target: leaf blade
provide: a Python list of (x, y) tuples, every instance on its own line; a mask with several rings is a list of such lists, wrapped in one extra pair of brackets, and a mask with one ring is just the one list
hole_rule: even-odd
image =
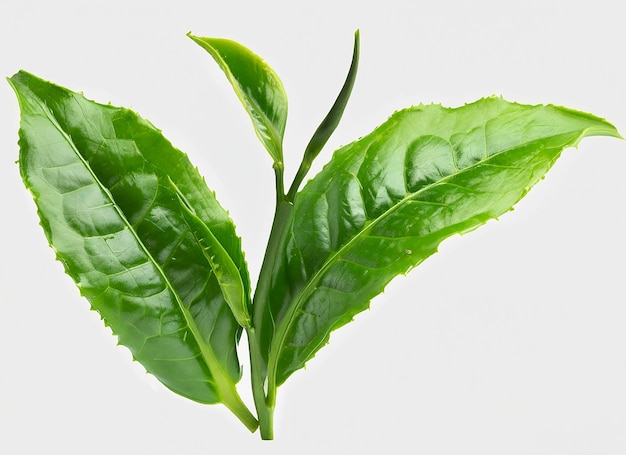
[(360, 34), (358, 29), (354, 35), (354, 39), (353, 54), (349, 70), (341, 90), (327, 115), (322, 121), (314, 133), (305, 150), (303, 159), (290, 188), (288, 192), (287, 199), (293, 201), (296, 194), (302, 181), (308, 172), (312, 163), (321, 151), (334, 131), (337, 127), (343, 115), (355, 83), (359, 60), (360, 52)]
[(205, 258), (210, 265), (219, 285), (225, 300), (239, 324), (245, 328), (250, 326), (251, 319), (249, 313), (245, 287), (237, 266), (210, 230), (193, 211), (176, 185), (169, 179), (172, 186), (178, 198), (185, 217), (204, 253)]
[(490, 98), (456, 109), (449, 109), (438, 106), (420, 106), (397, 113), (370, 135), (337, 151), (330, 162), (296, 197), (287, 236), (282, 244), (282, 261), (274, 272), (274, 288), (270, 290), (264, 320), (269, 320), (261, 337), (267, 354), (269, 390), (281, 384), (327, 342), (331, 331), (351, 321), (354, 315), (368, 308), (369, 302), (394, 276), (406, 272), (435, 252), (440, 242), (451, 235), (470, 231), (509, 210), (547, 172), (564, 148), (575, 145), (585, 136), (598, 135), (619, 136), (614, 127), (601, 119), (564, 108), (519, 105), (496, 98)]
[(225, 74), (252, 121), (256, 134), (272, 158), (275, 166), (283, 168), (283, 139), (287, 116), (287, 97), (282, 82), (276, 73), (263, 59), (241, 44), (227, 39), (219, 38), (198, 37), (188, 33), (189, 37), (210, 54)]
[(176, 181), (194, 208), (215, 231), (242, 270), (243, 280), (247, 282), (247, 272), (233, 224), (184, 154), (176, 149), (150, 124), (129, 110), (92, 102), (80, 95), (20, 71), (10, 79), (22, 110), (20, 136), (20, 170), (26, 186), (33, 194), (46, 235), (68, 273), (120, 340), (143, 365), (167, 387), (179, 394), (202, 403), (222, 402), (235, 410), (250, 429), (256, 424), (253, 416), (242, 409), (233, 387), (241, 375), (235, 343), (241, 331), (223, 298), (209, 264), (193, 250), (196, 245), (168, 179)]

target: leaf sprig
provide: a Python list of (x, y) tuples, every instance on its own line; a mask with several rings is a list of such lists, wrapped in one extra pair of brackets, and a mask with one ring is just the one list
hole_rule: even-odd
[[(328, 341), (331, 332), (351, 321), (395, 276), (406, 273), (437, 251), (439, 244), (452, 235), (471, 231), (508, 211), (547, 173), (564, 149), (577, 145), (584, 137), (597, 135), (621, 137), (613, 125), (598, 117), (562, 107), (521, 105), (494, 96), (454, 109), (433, 105), (420, 105), (397, 112), (372, 133), (336, 151), (326, 166), (301, 189), (308, 171), (340, 121), (355, 83), (360, 49), (357, 30), (350, 69), (336, 101), (310, 140), (293, 182), (285, 193), (283, 137), (287, 118), (287, 97), (278, 75), (261, 58), (242, 45), (229, 40), (187, 35), (213, 57), (232, 85), (252, 121), (255, 132), (269, 154), (276, 177), (275, 216), (257, 286), (252, 296), (246, 262), (232, 221), (185, 154), (174, 147), (153, 125), (128, 109), (95, 103), (76, 93), (21, 71), (9, 79), (21, 108), (19, 165), (24, 184), (32, 192), (48, 241), (82, 293), (136, 359), (170, 390), (201, 403), (224, 403), (251, 432), (259, 427), (262, 439), (273, 439), (273, 417), (278, 387), (307, 363)], [(242, 373), (236, 349), (242, 330), (247, 330), (252, 386), (256, 416), (246, 407), (236, 388)]]

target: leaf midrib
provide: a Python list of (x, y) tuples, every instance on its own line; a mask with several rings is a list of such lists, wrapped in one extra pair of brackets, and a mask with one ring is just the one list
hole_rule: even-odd
[[(543, 141), (556, 135), (519, 144), (488, 156), (457, 172), (447, 176), (406, 196), (389, 208), (377, 218), (363, 226), (363, 228), (346, 243), (328, 258), (309, 280), (296, 299), (294, 305), (290, 306), (278, 327), (272, 342), (268, 359), (268, 381), (271, 389), (276, 387), (276, 377), (279, 360), (287, 334), (302, 304), (307, 300), (317, 287), (318, 283), (329, 268), (337, 262), (353, 245), (357, 241), (380, 222), (406, 203), (420, 194), (442, 184), (453, 178), (470, 171), (492, 159), (501, 155), (529, 145), (535, 142)], [(590, 127), (583, 130), (576, 130), (558, 135), (565, 135), (580, 131), (578, 137), (585, 136), (590, 131), (601, 128), (599, 127)], [(570, 145), (569, 140), (562, 148), (562, 150)]]

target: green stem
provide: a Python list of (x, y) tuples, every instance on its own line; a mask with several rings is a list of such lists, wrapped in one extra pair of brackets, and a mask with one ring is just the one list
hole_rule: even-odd
[(262, 439), (267, 440), (273, 439), (273, 407), (269, 408), (266, 403), (264, 387), (265, 375), (263, 365), (263, 359), (261, 355), (259, 341), (254, 327), (247, 330), (251, 365), (252, 389), (255, 405), (257, 412)]
[(283, 195), (277, 205), (272, 227), (253, 302), (253, 325), (247, 330), (251, 365), (251, 376), (253, 395), (257, 412), (262, 439), (273, 439), (273, 415), (275, 399), (267, 400), (265, 386), (267, 378), (267, 368), (262, 349), (261, 334), (264, 317), (269, 305), (271, 281), (275, 270), (275, 266), (279, 262), (278, 253), (283, 240), (289, 217), (293, 208), (293, 204), (285, 200)]
[(285, 197), (284, 188), (284, 168), (282, 163), (275, 162), (273, 166), (275, 174), (276, 201), (277, 209)]
[(235, 388), (232, 384), (225, 384), (221, 386), (219, 391), (220, 399), (229, 410), (253, 433), (259, 426), (259, 423), (253, 414), (249, 410), (240, 397)]
[(291, 186), (286, 196), (288, 201), (293, 202), (300, 185), (304, 179), (310, 168), (312, 163), (313, 159), (305, 154), (305, 156), (302, 161), (298, 169)]

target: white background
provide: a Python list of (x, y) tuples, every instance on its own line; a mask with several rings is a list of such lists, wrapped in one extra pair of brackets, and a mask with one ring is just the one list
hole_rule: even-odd
[[(203, 454), (210, 453), (335, 454), (352, 453), (616, 455), (626, 453), (626, 386), (625, 195), (626, 142), (605, 138), (586, 138), (577, 150), (568, 150), (550, 173), (512, 212), (469, 235), (448, 240), (439, 252), (407, 277), (395, 281), (357, 321), (335, 333), (329, 346), (279, 390), (275, 442), (260, 442), (221, 406), (201, 406), (172, 394), (142, 372), (83, 300), (47, 246), (31, 198), (20, 182), (17, 164), (18, 108), (8, 84), (0, 84), (0, 192), (2, 212), (0, 255), (0, 454)], [(360, 1), (320, 0), (302, 5), (296, 1), (52, 1), (2, 0), (0, 7), (0, 74), (7, 77), (22, 68), (100, 101), (131, 107), (160, 127), (172, 142), (191, 156), (239, 227), (253, 278), (258, 273), (273, 208), (273, 179), (269, 158), (254, 135), (250, 122), (216, 64), (184, 34), (227, 37), (241, 42), (265, 58), (283, 79), (291, 103), (285, 143), (288, 174), (292, 176), (307, 140), (335, 98), (349, 65), (354, 29), (362, 30), (362, 58), (358, 79), (344, 119), (318, 164), (328, 160), (331, 150), (371, 131), (395, 110), (424, 101), (456, 106), (494, 93), (522, 103), (555, 103), (605, 116), (626, 134), (626, 12), (619, 1)], [(240, 390), (249, 403), (247, 361), (244, 354), (245, 377)]]

